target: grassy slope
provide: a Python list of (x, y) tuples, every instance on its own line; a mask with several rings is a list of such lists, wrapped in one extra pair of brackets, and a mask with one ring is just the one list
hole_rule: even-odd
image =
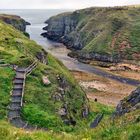
[[(59, 62), (50, 55), (48, 57), (49, 62), (48, 66), (43, 66), (45, 65), (40, 64), (38, 68), (35, 70), (33, 72), (27, 79), (26, 83), (25, 100), (26, 102), (23, 111), (23, 117), (27, 120), (33, 124), (35, 124), (42, 127), (47, 127), (54, 130), (59, 131), (59, 130), (66, 131), (73, 131), (73, 127), (68, 127), (62, 123), (61, 119), (60, 119), (59, 115), (57, 115), (58, 110), (63, 106), (63, 102), (59, 101), (55, 102), (52, 98), (52, 97), (57, 91), (58, 84), (57, 77), (58, 74), (62, 76), (63, 75), (68, 81), (71, 87), (70, 90), (70, 94), (66, 92), (65, 102), (69, 103), (68, 104), (69, 114), (68, 116), (72, 116), (75, 119), (81, 119), (81, 110), (84, 102), (87, 100), (83, 101), (84, 96), (83, 92), (79, 87), (78, 85), (75, 85), (76, 81), (73, 78), (69, 73), (69, 72), (63, 65), (62, 63), (60, 66)], [(52, 84), (48, 86), (45, 86), (42, 82), (42, 76), (46, 74), (49, 78)], [(73, 114), (73, 109), (77, 109), (77, 114)], [(46, 73), (47, 70), (47, 75)]]
[[(114, 51), (114, 47), (116, 50), (118, 49), (121, 42), (125, 40), (126, 41), (128, 41), (131, 45), (132, 48), (128, 51), (134, 51), (134, 49), (139, 49), (139, 46), (140, 42), (138, 42), (140, 36), (138, 33), (139, 28), (140, 24), (139, 18), (140, 18), (139, 10), (140, 10), (139, 8), (125, 8), (120, 10), (101, 8), (97, 9), (89, 9), (89, 13), (88, 22), (85, 23), (83, 27), (79, 29), (84, 35), (85, 42), (85, 46), (84, 50), (89, 51), (91, 51), (107, 53)], [(114, 46), (113, 51), (111, 47), (111, 44), (113, 36), (118, 32), (120, 33), (120, 36), (117, 40)], [(95, 31), (102, 31), (96, 35), (95, 38), (92, 33)], [(82, 23), (80, 19), (80, 22), (79, 27), (85, 20), (82, 21)], [(82, 14), (86, 12), (83, 11), (83, 12), (81, 11)], [(136, 34), (136, 30), (137, 28), (137, 32)]]
[[(0, 55), (0, 59), (4, 59), (4, 63), (16, 64), (20, 66), (26, 66), (30, 64), (33, 60), (34, 56), (39, 52), (41, 51), (41, 48), (36, 45), (35, 42), (31, 41), (28, 40), (22, 33), (18, 31), (14, 28), (12, 26), (8, 26), (5, 24), (1, 22), (0, 23)], [(33, 47), (34, 45), (34, 49)]]
[[(117, 49), (122, 41), (128, 41), (131, 45), (132, 48), (129, 50), (137, 49), (135, 48), (139, 49), (139, 46), (140, 42), (138, 42), (139, 35), (138, 32), (140, 24), (139, 18), (140, 18), (139, 10), (140, 10), (139, 8), (122, 8), (121, 10), (115, 9), (97, 8), (93, 9), (89, 9), (88, 23), (87, 21), (81, 29), (80, 25), (85, 21), (83, 19), (82, 23), (80, 19), (79, 29), (79, 31), (86, 35), (84, 37), (86, 41), (85, 42), (85, 47), (84, 49), (88, 51), (93, 51), (100, 52), (102, 51), (107, 53), (113, 50), (110, 47), (113, 35), (114, 36), (118, 31), (120, 34), (120, 36), (117, 40), (115, 44), (114, 48)], [(94, 37), (91, 33), (95, 31), (100, 31), (102, 32), (96, 35), (98, 36)], [(84, 16), (86, 16), (86, 15), (84, 11), (81, 11), (81, 14), (85, 14)], [(136, 34), (136, 30), (137, 28), (137, 32)], [(134, 44), (135, 42), (135, 46)]]
[(10, 93), (10, 92), (12, 88), (12, 82), (11, 82), (14, 76), (14, 72), (9, 68), (1, 68), (0, 66), (0, 119), (6, 118), (5, 117), (7, 113), (7, 109), (6, 109), (9, 103)]
[[(26, 79), (25, 100), (27, 101), (23, 109), (23, 118), (27, 119), (31, 123), (35, 124), (39, 126), (49, 127), (56, 130), (63, 130), (64, 125), (61, 119), (57, 114), (58, 110), (59, 110), (63, 103), (61, 101), (57, 103), (54, 102), (51, 97), (56, 91), (58, 87), (58, 82), (56, 78), (57, 75), (60, 75), (65, 78), (68, 83), (69, 87), (69, 91), (66, 95), (65, 100), (68, 104), (68, 108), (69, 116), (72, 116), (76, 120), (80, 121), (81, 117), (82, 106), (87, 104), (85, 95), (74, 79), (64, 65), (62, 64), (52, 56), (49, 53), (46, 57), (48, 60), (48, 65), (46, 66), (45, 64), (39, 63), (37, 67), (30, 76)], [(0, 21), (0, 62), (7, 64), (15, 64), (19, 66), (27, 66), (33, 62), (39, 52), (42, 52), (42, 48), (33, 41), (29, 40), (24, 34), (18, 31), (14, 28)], [(2, 83), (0, 86), (1, 90), (0, 91), (0, 111), (1, 113), (0, 118), (3, 119), (6, 117), (6, 108), (9, 102), (9, 97), (10, 91), (12, 87), (12, 80), (14, 77), (14, 72), (9, 68), (0, 68), (0, 80)], [(42, 80), (42, 76), (48, 76), (52, 84), (48, 87), (43, 84)], [(72, 110), (75, 108), (77, 110), (77, 114), (74, 114)], [(58, 128), (55, 126), (58, 125)]]
[[(15, 128), (16, 127), (13, 127), (8, 123), (4, 120), (0, 120), (0, 139), (3, 140), (14, 140), (18, 138), (20, 140), (47, 140), (45, 139), (50, 140), (80, 140), (84, 138), (87, 138), (92, 139), (93, 136), (92, 136), (94, 133), (94, 137), (99, 135), (97, 134), (96, 136), (94, 132), (97, 132), (97, 130), (93, 130), (89, 129), (89, 123), (85, 120), (81, 121), (80, 126), (81, 127), (77, 126), (75, 127), (75, 131), (74, 131), (70, 133), (63, 132), (59, 132), (59, 133), (54, 130), (46, 131), (47, 132), (41, 131), (34, 131), (30, 132)], [(94, 119), (97, 113), (104, 112), (105, 116), (104, 121), (106, 121), (111, 114), (113, 109), (109, 107), (107, 107), (98, 103), (93, 103), (91, 102), (90, 104), (93, 109), (92, 108), (92, 112), (90, 115), (90, 120)], [(101, 128), (104, 129), (101, 125), (100, 130)], [(57, 124), (56, 127), (58, 127)], [(93, 111), (94, 108), (94, 113)]]
[(113, 122), (111, 121), (110, 120), (109, 115), (111, 115), (112, 111), (112, 109), (110, 109), (100, 104), (91, 102), (91, 107), (94, 108), (94, 113), (104, 112), (105, 113), (105, 117), (104, 118), (100, 124), (96, 129), (90, 129), (86, 127), (81, 127), (77, 132), (71, 133), (65, 133), (63, 132), (57, 133), (53, 131), (44, 132), (42, 131), (36, 131), (30, 132), (18, 129), (11, 126), (6, 122), (2, 120), (1, 122), (0, 120), (0, 139), (3, 140), (13, 140), (17, 139), (22, 140), (44, 140), (48, 139), (53, 140), (94, 140), (98, 139), (101, 140), (139, 140), (140, 132), (140, 115), (139, 117), (140, 112), (139, 110), (129, 113)]

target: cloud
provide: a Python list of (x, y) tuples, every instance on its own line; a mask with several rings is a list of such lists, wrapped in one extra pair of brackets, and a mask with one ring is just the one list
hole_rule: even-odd
[(0, 8), (3, 9), (34, 9), (38, 8), (36, 9), (76, 9), (88, 7), (95, 6), (112, 6), (123, 5), (140, 4), (140, 0), (1, 0), (0, 3)]

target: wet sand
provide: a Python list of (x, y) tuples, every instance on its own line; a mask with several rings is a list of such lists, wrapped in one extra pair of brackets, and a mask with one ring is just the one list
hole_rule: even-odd
[(97, 101), (103, 104), (110, 106), (116, 106), (119, 102), (120, 100), (129, 95), (132, 91), (136, 89), (136, 86), (126, 85), (128, 84), (123, 84), (119, 82), (115, 81), (111, 79), (107, 79), (97, 75), (83, 72), (76, 71), (72, 71), (73, 74), (76, 79), (81, 86), (84, 90), (86, 93), (88, 98), (92, 100), (98, 99), (97, 100)]

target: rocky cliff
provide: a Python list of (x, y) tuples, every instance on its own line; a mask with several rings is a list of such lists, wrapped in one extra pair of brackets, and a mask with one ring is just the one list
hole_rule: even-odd
[(46, 24), (47, 22), (48, 26), (42, 29), (49, 31), (48, 32), (41, 35), (46, 36), (51, 39), (57, 41), (62, 42), (68, 45), (68, 47), (71, 47), (72, 46), (78, 49), (82, 47), (79, 42), (78, 40), (72, 40), (75, 38), (71, 38), (67, 36), (69, 34), (74, 31), (78, 23), (78, 16), (79, 16), (76, 11), (75, 13), (65, 13), (55, 17), (53, 17), (46, 21)]
[(124, 115), (126, 113), (128, 113), (134, 111), (138, 109), (140, 109), (140, 87), (139, 87), (134, 91), (129, 95), (129, 96), (122, 100), (120, 102), (116, 108), (116, 110), (113, 116), (114, 117), (116, 117)]
[(52, 17), (45, 22), (49, 25), (43, 29), (48, 31), (44, 33), (43, 32), (43, 36), (56, 41), (64, 43), (70, 49), (75, 50), (69, 55), (84, 59), (95, 60), (107, 61), (111, 62), (115, 60), (120, 61), (120, 59), (133, 59), (140, 60), (140, 44), (139, 39), (140, 35), (139, 31), (140, 27), (140, 23), (138, 19), (140, 18), (140, 10), (139, 6), (137, 7), (133, 6), (131, 7), (125, 7), (103, 8), (91, 8), (80, 10), (73, 12), (69, 13), (65, 13)]
[(0, 20), (4, 21), (4, 22), (13, 26), (17, 29), (23, 32), (25, 32), (26, 28), (26, 25), (30, 25), (31, 24), (27, 22), (19, 16), (13, 15), (0, 14)]

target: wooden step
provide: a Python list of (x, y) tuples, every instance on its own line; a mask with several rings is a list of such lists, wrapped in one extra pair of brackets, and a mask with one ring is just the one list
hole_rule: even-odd
[(10, 122), (10, 123), (19, 128), (22, 128), (32, 130), (37, 129), (37, 127), (35, 127), (22, 120), (20, 114), (21, 110), (22, 106), (21, 108), (22, 98), (22, 93), (24, 89), (23, 85), (25, 81), (26, 75), (31, 73), (34, 68), (36, 67), (37, 63), (36, 62), (32, 63), (28, 68), (17, 68), (16, 71), (16, 75), (13, 81), (13, 85), (14, 84), (11, 98), (11, 102), (9, 106), (8, 107), (9, 111), (8, 114), (8, 118)]
[(12, 103), (8, 106), (11, 108), (16, 108), (17, 106), (17, 108), (21, 107), (21, 103), (17, 102), (13, 102), (15, 103)]
[(23, 89), (23, 84), (15, 84), (13, 89)]
[(7, 108), (11, 111), (20, 111), (21, 109), (21, 107), (9, 107)]
[(16, 73), (16, 74), (15, 78), (18, 79), (25, 79), (25, 74), (21, 73)]
[(12, 96), (11, 98), (11, 102), (21, 102), (21, 97), (19, 96)]
[(15, 84), (23, 84), (24, 80), (22, 79), (16, 79), (12, 82)]
[(14, 116), (10, 118), (9, 117), (9, 121), (11, 121), (15, 119), (19, 119), (21, 117), (19, 116)]
[(20, 116), (20, 111), (19, 110), (11, 111), (11, 109), (8, 113), (8, 118), (14, 118), (18, 116), (19, 118)]
[(11, 103), (20, 103), (21, 105), (21, 100), (12, 100)]
[(17, 77), (15, 77), (14, 80), (22, 80), (24, 83), (25, 78)]
[(18, 97), (22, 98), (22, 93), (14, 93), (13, 92), (12, 97)]
[(26, 68), (17, 68), (16, 71), (17, 72), (25, 73), (26, 72)]
[(13, 89), (12, 93), (14, 94), (15, 92), (15, 94), (18, 93), (22, 93), (22, 89)]

